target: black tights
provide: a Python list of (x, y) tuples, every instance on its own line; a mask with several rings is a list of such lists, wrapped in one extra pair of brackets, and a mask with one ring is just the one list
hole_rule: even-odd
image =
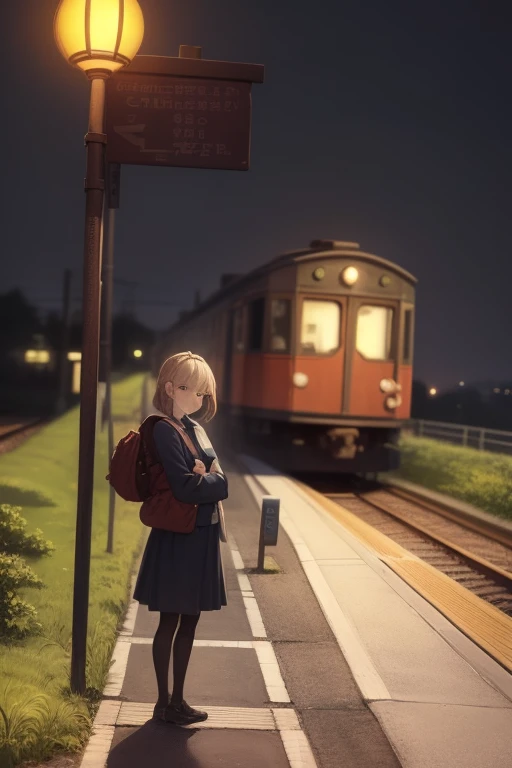
[(158, 688), (158, 701), (163, 704), (168, 704), (168, 677), (171, 649), (173, 642), (173, 638), (176, 632), (173, 653), (173, 689), (171, 699), (172, 703), (180, 704), (183, 699), (183, 688), (194, 639), (196, 627), (201, 614), (191, 615), (181, 614), (181, 619), (178, 631), (176, 631), (180, 614), (161, 612), (159, 625), (154, 637), (153, 646), (153, 658)]

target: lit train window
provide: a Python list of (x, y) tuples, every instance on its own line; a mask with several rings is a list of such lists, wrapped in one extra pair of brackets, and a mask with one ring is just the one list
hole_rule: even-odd
[(271, 304), (271, 323), (270, 346), (270, 351), (275, 352), (290, 353), (291, 324), (291, 301), (288, 299), (272, 299)]
[(341, 308), (338, 302), (322, 300), (304, 300), (302, 313), (300, 342), (301, 354), (329, 354), (338, 349), (340, 342), (340, 332)]
[(390, 358), (391, 352), (393, 317), (393, 309), (381, 306), (363, 305), (358, 309), (356, 339), (356, 349), (366, 358), (372, 360), (386, 360)]

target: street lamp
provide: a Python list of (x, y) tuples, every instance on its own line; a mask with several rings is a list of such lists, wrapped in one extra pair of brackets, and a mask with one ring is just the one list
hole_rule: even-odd
[(86, 173), (85, 184), (86, 200), (84, 245), (82, 362), (80, 382), (80, 420), (77, 516), (75, 551), (71, 675), (71, 690), (82, 695), (85, 691), (85, 675), (90, 561), (95, 431), (96, 421), (99, 339), (101, 240), (105, 171), (104, 147), (107, 139), (104, 129), (105, 80), (115, 71), (128, 64), (136, 54), (142, 41), (144, 29), (143, 15), (137, 0), (61, 0), (54, 19), (54, 33), (57, 46), (66, 60), (83, 71), (91, 81), (91, 90), (88, 133), (85, 137), (86, 148)]

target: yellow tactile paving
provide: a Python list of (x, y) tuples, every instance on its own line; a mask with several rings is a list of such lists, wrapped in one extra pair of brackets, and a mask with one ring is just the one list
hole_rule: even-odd
[(506, 668), (512, 672), (512, 619), (447, 576), (421, 560), (338, 504), (298, 481), (290, 481), (307, 496), (320, 505), (348, 530), (376, 553), (380, 559), (470, 638)]

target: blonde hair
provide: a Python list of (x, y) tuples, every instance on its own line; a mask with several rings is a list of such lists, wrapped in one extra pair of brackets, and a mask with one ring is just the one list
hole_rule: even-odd
[(164, 362), (160, 369), (157, 381), (155, 394), (153, 400), (153, 406), (163, 413), (172, 416), (172, 406), (173, 398), (168, 396), (165, 390), (165, 384), (170, 381), (176, 386), (186, 385), (197, 391), (206, 393), (210, 395), (205, 399), (196, 419), (208, 422), (213, 418), (217, 410), (216, 391), (216, 383), (213, 373), (204, 358), (188, 351), (173, 355)]

